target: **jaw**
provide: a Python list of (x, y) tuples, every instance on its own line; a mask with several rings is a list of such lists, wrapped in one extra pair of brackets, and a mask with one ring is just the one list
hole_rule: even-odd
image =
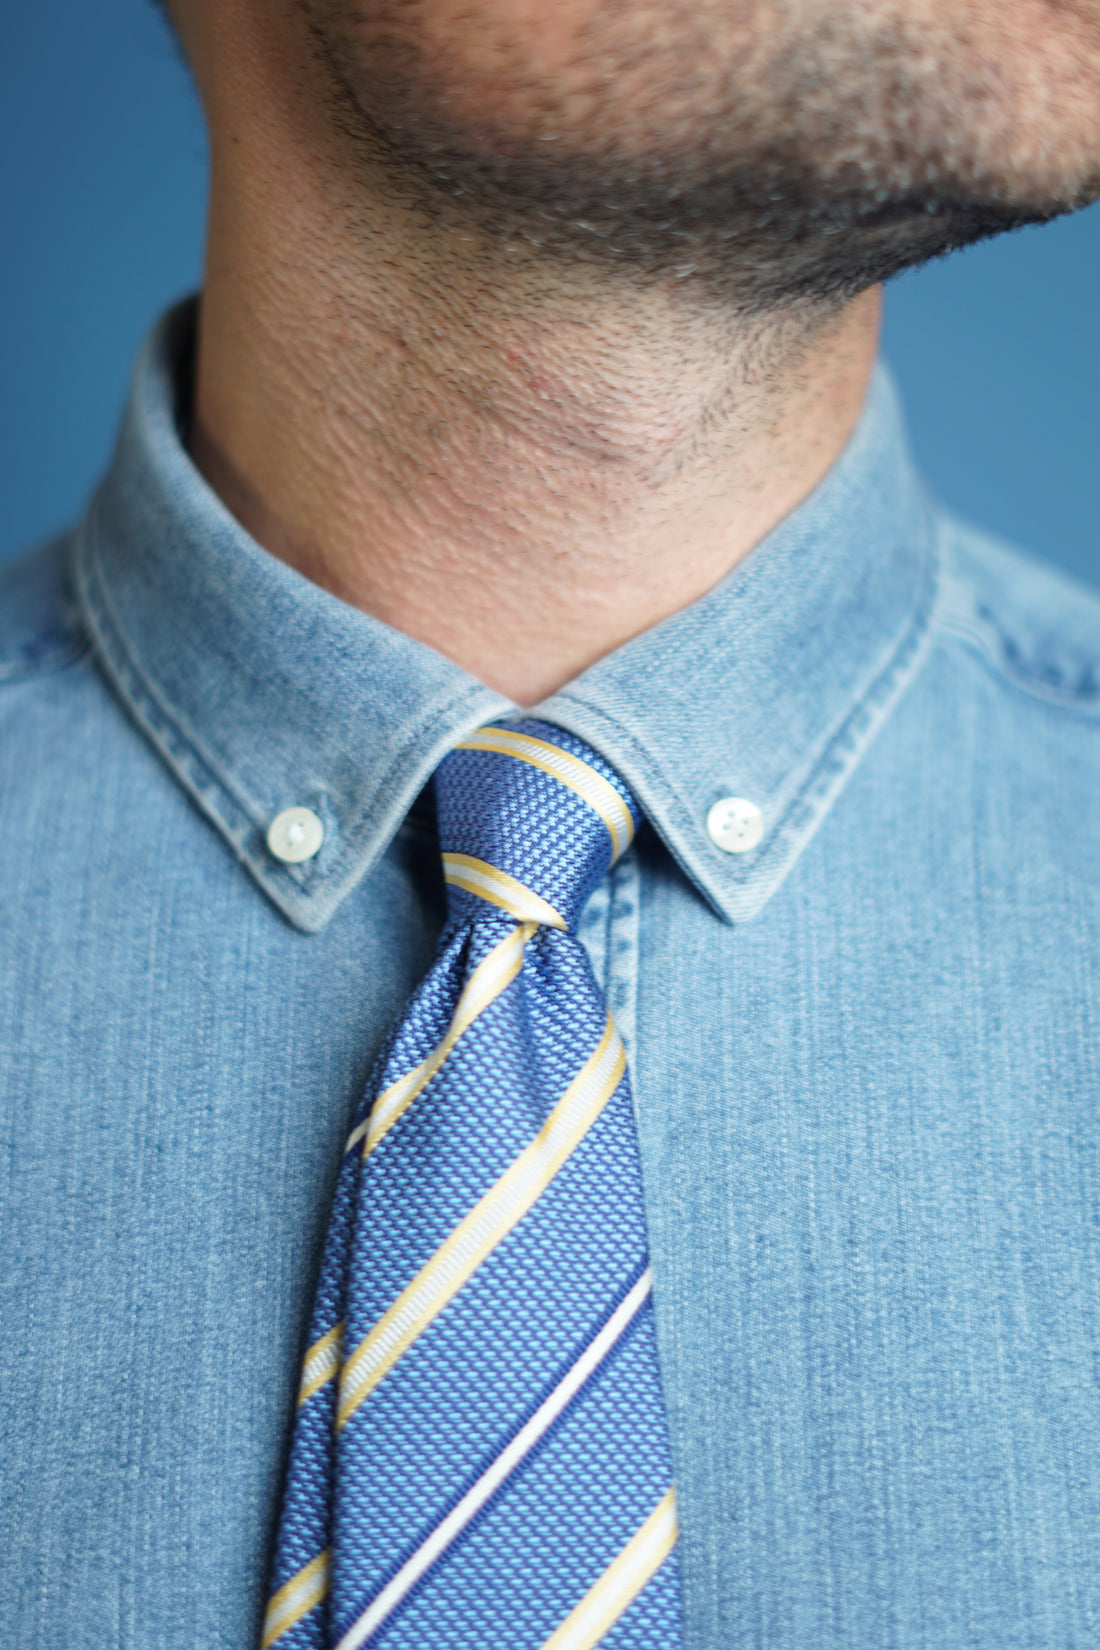
[(806, 293), (846, 295), (956, 246), (1081, 206), (1100, 193), (1100, 30), (1092, 8), (968, 0), (947, 9), (937, 0), (743, 0), (644, 0), (627, 8), (610, 0), (567, 0), (550, 8), (521, 0), (303, 0), (353, 165), (457, 224), (465, 217), (488, 241), (518, 239), (559, 264), (571, 258), (645, 279), (699, 280), (750, 309)]

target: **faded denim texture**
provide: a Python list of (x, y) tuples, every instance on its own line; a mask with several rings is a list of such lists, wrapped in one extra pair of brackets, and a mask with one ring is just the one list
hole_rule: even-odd
[[(943, 517), (914, 478), (889, 383), (880, 375), (851, 444), (824, 483), (711, 594), (606, 658), (537, 711), (589, 740), (623, 773), (651, 822), (589, 906), (583, 933), (632, 1057), (664, 1373), (681, 1506), (689, 1650), (1080, 1650), (1100, 1644), (1100, 602), (1078, 586)], [(0, 1562), (4, 1643), (20, 1650), (253, 1650), (311, 1295), (346, 1124), (382, 1038), (431, 958), (444, 907), (426, 781), (453, 740), (512, 707), (440, 656), (315, 588), (253, 544), (191, 468), (175, 428), (175, 380), (185, 373), (192, 317), (178, 311), (142, 359), (113, 471), (73, 537), (0, 573), (0, 1192), (3, 1208)], [(316, 860), (288, 867), (267, 855), (265, 825), (292, 803), (320, 813), (327, 837)], [(762, 807), (766, 834), (750, 854), (723, 855), (705, 835), (707, 807), (731, 793)]]

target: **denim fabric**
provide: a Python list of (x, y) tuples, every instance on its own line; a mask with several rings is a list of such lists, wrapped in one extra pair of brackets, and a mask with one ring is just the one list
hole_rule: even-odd
[[(538, 709), (595, 746), (632, 787), (650, 822), (589, 904), (581, 931), (632, 1057), (659, 1331), (683, 1532), (688, 1650), (1073, 1650), (1100, 1643), (1100, 603), (1080, 587), (943, 517), (913, 475), (889, 381), (880, 373), (850, 445), (820, 487), (708, 596), (612, 654)], [(4, 1643), (20, 1650), (253, 1650), (309, 1309), (342, 1141), (376, 1049), (431, 957), (445, 907), (426, 781), (453, 741), (513, 707), (440, 656), (315, 588), (253, 544), (192, 469), (177, 432), (176, 384), (185, 380), (193, 316), (182, 309), (159, 330), (141, 362), (114, 466), (76, 533), (0, 575), (0, 1196), (2, 1200), (0, 1578)], [(296, 867), (270, 858), (263, 832), (292, 803), (314, 808), (327, 828), (320, 855)], [(706, 837), (707, 808), (727, 794), (757, 803), (766, 831), (750, 853), (727, 856)]]

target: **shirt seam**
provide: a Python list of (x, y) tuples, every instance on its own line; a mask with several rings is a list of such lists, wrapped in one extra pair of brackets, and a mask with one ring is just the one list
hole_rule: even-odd
[(1100, 721), (1100, 692), (1092, 702), (1045, 685), (1021, 672), (1014, 671), (1007, 663), (1002, 650), (996, 647), (994, 631), (977, 620), (970, 620), (955, 612), (944, 618), (942, 629), (959, 641), (998, 682), (1031, 701), (1050, 709), (1090, 723)]
[[(8, 685), (26, 681), (39, 676), (60, 673), (80, 661), (90, 650), (91, 644), (87, 635), (69, 639), (63, 630), (46, 634), (41, 642), (42, 652), (32, 657), (9, 657), (0, 661), (0, 685)], [(59, 645), (52, 649), (48, 646), (55, 640)]]

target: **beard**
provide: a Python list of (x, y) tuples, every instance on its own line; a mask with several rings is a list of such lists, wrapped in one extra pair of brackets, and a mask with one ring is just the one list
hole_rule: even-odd
[(641, 282), (672, 284), (752, 314), (806, 300), (833, 305), (906, 269), (979, 240), (1076, 209), (1100, 195), (1100, 13), (1070, 0), (959, 0), (953, 8), (931, 0), (746, 0), (583, 0), (585, 14), (565, 29), (502, 0), (301, 0), (329, 89), (333, 128), (372, 178), (448, 229), (472, 232), (484, 248)]

